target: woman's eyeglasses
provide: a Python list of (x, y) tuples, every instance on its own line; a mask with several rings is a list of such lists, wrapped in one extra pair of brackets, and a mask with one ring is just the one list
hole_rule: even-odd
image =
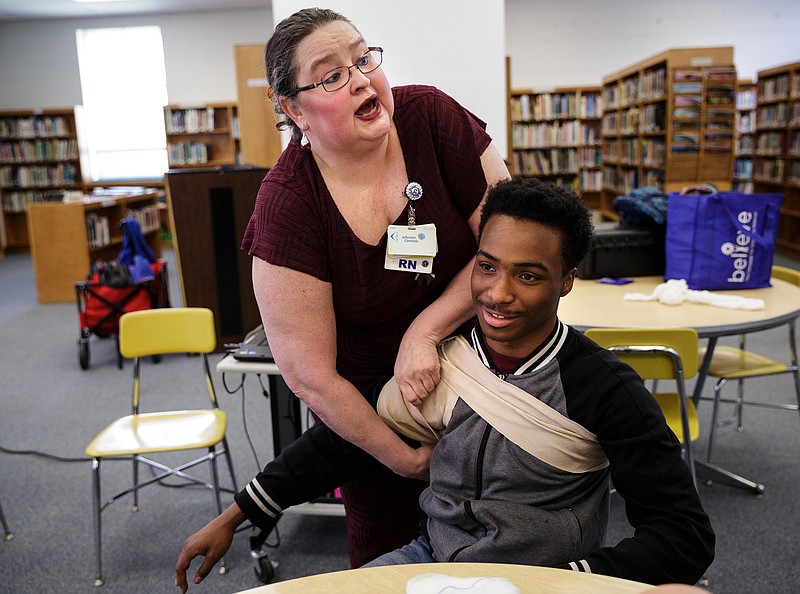
[(319, 82), (315, 83), (295, 89), (295, 93), (313, 89), (320, 86), (327, 92), (333, 92), (343, 87), (350, 81), (352, 68), (357, 68), (361, 73), (366, 74), (375, 70), (382, 64), (382, 55), (383, 49), (380, 47), (368, 47), (368, 51), (361, 56), (352, 66), (342, 66), (334, 69), (326, 73)]

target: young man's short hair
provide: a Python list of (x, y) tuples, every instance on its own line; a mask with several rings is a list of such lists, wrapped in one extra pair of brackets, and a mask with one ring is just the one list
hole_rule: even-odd
[(532, 178), (514, 178), (501, 181), (491, 188), (482, 211), (479, 227), (479, 236), (482, 235), (487, 220), (495, 215), (505, 215), (516, 219), (536, 222), (560, 231), (562, 239), (561, 253), (564, 275), (577, 266), (587, 253), (592, 242), (593, 228), (590, 211), (580, 197), (570, 190)]

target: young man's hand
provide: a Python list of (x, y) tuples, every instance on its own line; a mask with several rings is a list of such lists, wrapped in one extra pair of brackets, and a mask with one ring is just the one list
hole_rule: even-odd
[(200, 556), (204, 558), (194, 577), (194, 583), (199, 584), (208, 575), (215, 564), (220, 560), (231, 545), (235, 530), (246, 518), (244, 514), (235, 502), (230, 507), (198, 531), (187, 538), (176, 563), (176, 572), (175, 585), (180, 588), (182, 593), (186, 593), (188, 589), (186, 573), (193, 559)]

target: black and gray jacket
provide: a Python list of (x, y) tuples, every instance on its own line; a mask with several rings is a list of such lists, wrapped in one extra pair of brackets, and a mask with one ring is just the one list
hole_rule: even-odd
[[(610, 464), (604, 469), (583, 473), (568, 473), (549, 465), (510, 442), (459, 398), (431, 461), (431, 483), (419, 500), (428, 517), (424, 527), (437, 560), (516, 563), (559, 567), (614, 576), (649, 583), (696, 583), (713, 560), (715, 537), (681, 455), (680, 443), (668, 428), (659, 407), (635, 372), (607, 351), (573, 329), (559, 322), (551, 335), (506, 381), (528, 392), (595, 435)], [(283, 509), (320, 496), (379, 463), (319, 423), (279, 454), (235, 499), (250, 520), (260, 528), (271, 529)], [(604, 546), (609, 506), (609, 478), (625, 503), (626, 514), (635, 534), (611, 547)], [(488, 369), (495, 367), (477, 330), (465, 335)]]

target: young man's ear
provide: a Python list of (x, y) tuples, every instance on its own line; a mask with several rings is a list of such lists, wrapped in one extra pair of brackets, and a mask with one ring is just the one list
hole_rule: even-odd
[(570, 293), (573, 287), (575, 276), (576, 278), (577, 268), (572, 268), (567, 274), (563, 280), (560, 295), (560, 297), (563, 297)]

